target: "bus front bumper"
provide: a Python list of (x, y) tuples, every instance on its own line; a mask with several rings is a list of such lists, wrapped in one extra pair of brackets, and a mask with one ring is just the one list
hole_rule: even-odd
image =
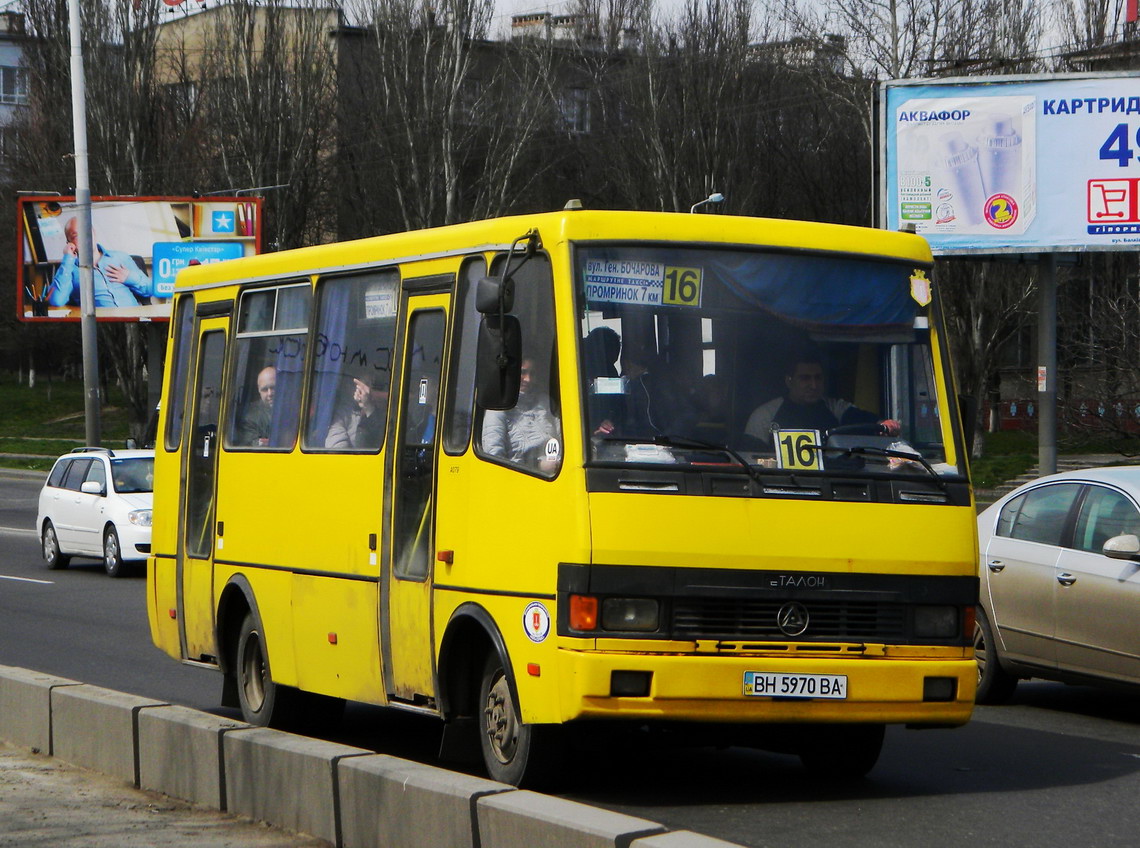
[[(972, 714), (978, 672), (970, 648), (924, 648), (920, 657), (915, 649), (886, 647), (873, 656), (847, 658), (725, 654), (670, 655), (559, 650), (562, 720), (603, 719), (752, 723), (902, 723), (916, 725), (954, 726), (966, 723)], [(820, 684), (832, 697), (788, 697), (746, 694), (745, 681), (760, 673), (767, 682)], [(836, 697), (836, 678), (842, 678), (842, 697)]]

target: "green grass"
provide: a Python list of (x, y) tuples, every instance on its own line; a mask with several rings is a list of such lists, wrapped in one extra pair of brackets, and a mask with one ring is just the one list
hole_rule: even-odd
[[(57, 456), (85, 443), (86, 430), (84, 392), (81, 381), (46, 381), (41, 378), (33, 388), (19, 382), (14, 374), (0, 375), (0, 453), (34, 455), (36, 459), (0, 457), (0, 467), (40, 470), (48, 470)], [(117, 404), (119, 392), (111, 388), (101, 415), (102, 443), (109, 446), (123, 445), (128, 433), (126, 410)]]

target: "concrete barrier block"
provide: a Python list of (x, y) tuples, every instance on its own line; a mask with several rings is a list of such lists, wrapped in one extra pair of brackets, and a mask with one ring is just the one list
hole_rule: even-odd
[(462, 774), (385, 755), (376, 755), (342, 760), (337, 771), (340, 800), (341, 835), (343, 848), (414, 848), (418, 846), (448, 846), (452, 848), (471, 848), (476, 845), (473, 799), (492, 794), (517, 791), (514, 787), (483, 778)]
[(528, 791), (519, 791), (480, 798), (477, 803), (478, 828), (481, 845), (499, 848), (530, 848), (539, 844), (545, 848), (610, 848), (627, 845), (637, 838), (667, 832), (662, 825), (646, 820)]
[(138, 716), (139, 787), (223, 811), (226, 804), (221, 737), (230, 730), (250, 727), (245, 723), (180, 706), (145, 708)]
[(630, 848), (743, 848), (739, 844), (728, 842), (722, 840), (688, 831), (673, 831), (668, 833), (653, 835), (637, 839), (631, 843)]
[(51, 690), (58, 686), (77, 686), (79, 682), (36, 671), (10, 666), (0, 666), (0, 738), (14, 745), (27, 748), (37, 753), (52, 754), (51, 728)]
[(372, 751), (294, 735), (266, 728), (228, 730), (223, 737), (226, 807), (229, 812), (315, 836), (338, 845), (338, 810), (335, 775), (336, 765), (342, 758), (371, 755)]
[(96, 770), (138, 786), (138, 769), (136, 727), (136, 715), (142, 708), (165, 705), (161, 702), (94, 686), (83, 685), (55, 687), (51, 693), (53, 755), (68, 762)]

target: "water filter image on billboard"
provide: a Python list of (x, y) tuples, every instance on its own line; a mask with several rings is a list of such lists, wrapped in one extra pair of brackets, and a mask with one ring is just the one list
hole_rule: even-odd
[(913, 223), (920, 234), (1024, 233), (1036, 214), (1034, 130), (1035, 97), (1014, 96), (1010, 97), (914, 99), (898, 108), (897, 156), (898, 216), (901, 223)]

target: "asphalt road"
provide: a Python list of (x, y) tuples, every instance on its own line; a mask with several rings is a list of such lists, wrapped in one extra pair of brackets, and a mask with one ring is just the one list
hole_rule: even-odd
[[(633, 731), (580, 749), (567, 797), (750, 846), (1015, 846), (1136, 845), (1140, 828), (1140, 694), (1037, 682), (1023, 683), (1011, 706), (979, 708), (969, 726), (954, 730), (911, 731), (890, 727), (882, 759), (867, 780), (846, 786), (828, 786), (809, 780), (794, 757), (742, 749), (679, 748)], [(145, 580), (140, 576), (111, 581), (96, 562), (75, 561), (66, 571), (50, 572), (43, 568), (33, 527), (38, 481), (0, 475), (0, 661), (219, 713), (220, 677), (213, 672), (179, 665), (150, 645), (145, 612)], [(435, 721), (354, 704), (336, 740), (433, 763), (439, 728)]]

